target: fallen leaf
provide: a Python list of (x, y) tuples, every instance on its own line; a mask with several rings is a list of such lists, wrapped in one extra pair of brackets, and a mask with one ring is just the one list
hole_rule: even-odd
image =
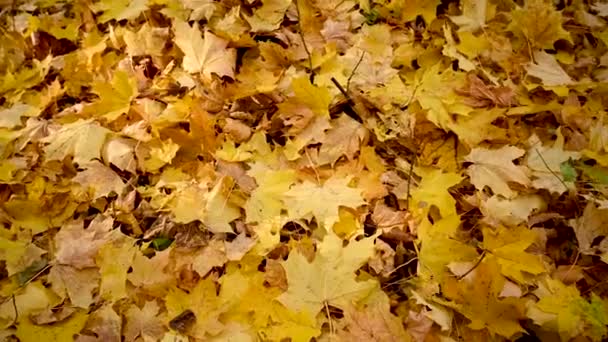
[(220, 38), (208, 31), (204, 31), (204, 39), (202, 36), (197, 23), (191, 27), (188, 23), (180, 21), (174, 22), (175, 42), (184, 53), (183, 66), (184, 70), (191, 73), (201, 73), (208, 79), (214, 73), (221, 77), (226, 76), (234, 78), (234, 70), (236, 62), (236, 50), (232, 48), (227, 48), (229, 42)]
[(497, 150), (490, 150), (482, 148), (476, 148), (472, 150), (470, 154), (465, 157), (466, 161), (474, 163), (466, 169), (472, 183), (478, 190), (483, 191), (486, 185), (496, 194), (509, 198), (515, 197), (516, 193), (509, 187), (508, 182), (512, 182), (527, 186), (531, 184), (526, 168), (514, 164), (512, 160), (523, 156), (525, 151), (513, 146), (505, 146)]

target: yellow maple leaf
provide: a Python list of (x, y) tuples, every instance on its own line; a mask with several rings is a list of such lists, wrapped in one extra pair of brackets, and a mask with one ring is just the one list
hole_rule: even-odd
[[(456, 234), (461, 221), (457, 215), (448, 216), (432, 224), (428, 219), (424, 219), (420, 224), (418, 228), (418, 233), (420, 244), (418, 274), (421, 279), (429, 281), (441, 281), (445, 276), (448, 264), (455, 262), (466, 262), (475, 260), (478, 256), (477, 249), (456, 239)], [(437, 251), (443, 251), (438, 254)]]
[(254, 10), (253, 15), (249, 16), (245, 16), (245, 18), (250, 25), (252, 32), (267, 32), (272, 31), (278, 28), (283, 20), (285, 13), (291, 4), (292, 0), (262, 0), (262, 6)]
[(451, 172), (445, 173), (440, 169), (428, 168), (419, 168), (415, 170), (422, 178), (422, 180), (416, 189), (411, 192), (413, 203), (413, 208), (424, 208), (422, 211), (427, 214), (430, 209), (431, 205), (435, 205), (439, 209), (440, 213), (444, 218), (456, 214), (456, 202), (453, 197), (449, 194), (448, 189), (453, 186), (461, 182), (463, 178), (460, 174)]
[(554, 42), (560, 39), (571, 41), (570, 33), (562, 28), (562, 15), (554, 7), (553, 3), (542, 0), (531, 0), (525, 2), (524, 7), (518, 7), (511, 12), (511, 21), (507, 29), (523, 37), (530, 45), (543, 49), (552, 49)]
[(264, 274), (255, 270), (254, 274), (235, 267), (229, 267), (226, 274), (221, 279), (221, 285), (220, 298), (229, 309), (223, 316), (235, 321), (248, 323), (263, 336), (269, 340), (280, 340), (288, 338), (298, 342), (307, 342), (321, 333), (314, 318), (303, 312), (293, 312), (274, 299), (282, 292), (278, 288), (265, 286)]
[(500, 275), (498, 266), (495, 261), (487, 260), (478, 265), (470, 274), (459, 280), (453, 277), (446, 278), (442, 291), (449, 301), (439, 301), (444, 305), (452, 307), (461, 313), (470, 320), (469, 327), (474, 330), (487, 329), (492, 333), (497, 334), (506, 338), (510, 338), (517, 333), (524, 331), (519, 322), (524, 316), (524, 301), (514, 297), (502, 298), (498, 297), (502, 290), (506, 279)]
[(495, 258), (500, 267), (501, 273), (521, 283), (525, 283), (530, 279), (525, 276), (525, 272), (536, 276), (546, 271), (541, 256), (525, 252), (526, 249), (535, 242), (538, 238), (537, 234), (533, 231), (521, 226), (511, 228), (506, 228), (502, 227), (495, 230), (488, 228), (483, 228), (483, 246), (490, 253), (485, 258)]
[[(528, 308), (527, 316), (540, 325), (557, 331), (563, 340), (569, 340), (580, 334), (587, 335), (598, 341), (602, 339), (606, 334), (606, 326), (608, 323), (608, 306), (600, 300), (594, 295), (591, 303), (587, 302), (580, 294), (578, 289), (573, 285), (565, 285), (560, 281), (546, 276), (539, 284), (539, 288), (533, 292), (539, 298), (538, 302)], [(591, 331), (584, 331), (587, 329)]]
[(99, 96), (100, 100), (85, 108), (82, 113), (94, 116), (103, 117), (110, 121), (114, 121), (124, 114), (128, 113), (130, 108), (131, 102), (138, 96), (137, 81), (129, 76), (126, 72), (119, 70), (114, 73), (111, 82), (101, 81), (93, 83), (93, 92)]
[(244, 207), (246, 214), (247, 222), (256, 222), (260, 223), (272, 218), (280, 215), (283, 205), (282, 199), (284, 194), (296, 180), (294, 170), (271, 170), (259, 164), (254, 164), (247, 173), (255, 178), (258, 185), (252, 192)]
[(129, 55), (133, 56), (148, 55), (160, 57), (168, 37), (169, 33), (167, 28), (154, 27), (147, 23), (145, 23), (137, 32), (128, 30), (124, 32), (123, 36), (126, 46), (126, 51)]
[(41, 140), (43, 143), (50, 143), (44, 147), (46, 160), (62, 160), (66, 157), (72, 155), (75, 163), (83, 164), (100, 157), (101, 149), (110, 131), (91, 120), (79, 120), (72, 123), (62, 125), (60, 129)]
[(368, 295), (376, 285), (375, 280), (356, 281), (354, 272), (366, 262), (373, 255), (373, 236), (359, 241), (351, 240), (347, 246), (343, 247), (342, 240), (330, 232), (319, 246), (319, 251), (312, 263), (308, 262), (305, 256), (296, 250), (292, 251), (287, 260), (282, 263), (287, 275), (288, 290), (279, 296), (278, 300), (290, 309), (296, 312), (303, 312), (313, 317), (327, 304), (343, 309)]
[(326, 88), (316, 86), (311, 83), (308, 77), (302, 76), (293, 79), (291, 84), (293, 92), (294, 92), (296, 101), (307, 106), (318, 116), (329, 116), (329, 106), (332, 100), (330, 93)]
[(88, 319), (88, 314), (84, 311), (78, 311), (69, 318), (61, 322), (51, 325), (36, 325), (30, 322), (27, 318), (21, 321), (17, 327), (16, 336), (23, 342), (50, 341), (69, 341), (73, 340), (75, 335), (83, 329)]
[(103, 13), (98, 19), (101, 24), (111, 20), (119, 21), (125, 19), (133, 19), (137, 17), (148, 8), (147, 6), (148, 0), (103, 0), (95, 3), (92, 7), (95, 12), (99, 12), (103, 11)]
[(494, 193), (509, 198), (515, 197), (516, 193), (509, 187), (508, 182), (514, 182), (528, 187), (531, 183), (526, 168), (514, 164), (512, 160), (520, 157), (524, 155), (525, 151), (514, 146), (504, 146), (496, 150), (491, 150), (483, 148), (474, 148), (465, 158), (466, 161), (474, 163), (467, 170), (468, 175), (470, 176), (471, 182), (479, 191), (483, 191), (485, 186), (490, 187)]
[(451, 115), (454, 114), (466, 115), (474, 109), (464, 104), (464, 101), (452, 90), (462, 86), (465, 82), (465, 73), (455, 72), (450, 68), (441, 70), (441, 64), (437, 63), (428, 68), (418, 70), (416, 74), (417, 82), (417, 87), (413, 98), (418, 101), (421, 107), (427, 111), (427, 118), (436, 125), (441, 128), (447, 129), (453, 121)]
[(202, 280), (188, 293), (178, 288), (173, 288), (165, 298), (165, 305), (167, 312), (167, 318), (171, 320), (177, 317), (185, 311), (190, 310), (196, 317), (195, 324), (187, 330), (187, 335), (201, 339), (205, 339), (207, 334), (216, 335), (224, 329), (224, 325), (219, 319), (221, 314), (228, 309), (222, 306), (222, 301), (217, 295), (214, 282), (209, 277)]
[(33, 244), (20, 241), (12, 241), (0, 236), (0, 260), (5, 261), (9, 277), (10, 276), (23, 271), (33, 263), (40, 259), (41, 256), (47, 252)]
[(121, 241), (109, 243), (101, 247), (96, 258), (96, 262), (100, 269), (101, 278), (100, 291), (100, 295), (105, 299), (111, 301), (116, 301), (121, 299), (127, 297), (127, 273), (132, 264), (132, 260), (137, 250), (132, 241), (125, 236)]
[(348, 186), (350, 179), (333, 177), (325, 181), (324, 185), (318, 185), (308, 181), (292, 186), (284, 195), (283, 200), (286, 206), (291, 219), (295, 219), (306, 218), (312, 216), (316, 218), (318, 224), (328, 230), (339, 220), (339, 206), (353, 208), (366, 204), (361, 195), (361, 190), (356, 189)]
[(127, 278), (132, 285), (144, 288), (151, 293), (156, 293), (160, 296), (164, 294), (163, 288), (167, 285), (171, 284), (173, 277), (164, 269), (170, 264), (170, 256), (172, 249), (170, 248), (165, 250), (158, 252), (152, 257), (148, 258), (142, 252), (136, 252), (133, 259), (132, 266), (132, 271), (128, 274)]
[(214, 73), (221, 77), (226, 76), (234, 78), (234, 69), (236, 65), (236, 50), (232, 48), (227, 48), (228, 41), (218, 37), (208, 31), (204, 31), (204, 40), (202, 36), (197, 23), (192, 28), (188, 23), (177, 20), (174, 22), (175, 42), (184, 54), (182, 65), (187, 72), (194, 73), (201, 73), (208, 79)]
[(0, 326), (4, 328), (9, 326), (17, 319), (27, 325), (29, 321), (28, 315), (46, 309), (51, 308), (60, 303), (61, 299), (49, 289), (44, 286), (41, 281), (37, 280), (26, 285), (22, 292), (17, 293), (11, 300), (0, 302)]

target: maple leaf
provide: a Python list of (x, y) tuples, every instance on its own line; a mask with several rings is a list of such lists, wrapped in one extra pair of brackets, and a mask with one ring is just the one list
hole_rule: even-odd
[(533, 292), (540, 299), (537, 303), (528, 309), (527, 315), (539, 325), (544, 326), (553, 324), (557, 324), (557, 330), (562, 338), (566, 340), (583, 333), (586, 326), (591, 325), (591, 334), (585, 333), (589, 336), (593, 336), (597, 340), (601, 340), (607, 333), (606, 325), (608, 322), (608, 306), (600, 301), (594, 295), (592, 303), (587, 302), (580, 294), (576, 286), (571, 285), (569, 286), (565, 285), (560, 281), (546, 277), (539, 284), (539, 288)]
[(73, 336), (82, 330), (84, 327), (88, 318), (88, 314), (83, 311), (79, 311), (66, 320), (62, 322), (51, 325), (36, 325), (31, 323), (29, 319), (22, 320), (19, 324), (15, 335), (22, 341), (66, 341), (73, 340)]
[(5, 261), (9, 277), (10, 276), (23, 271), (37, 261), (39, 261), (41, 256), (47, 252), (33, 244), (27, 243), (20, 241), (12, 241), (0, 236), (0, 260)]
[(450, 16), (450, 20), (452, 20), (455, 24), (459, 26), (459, 31), (469, 31), (473, 32), (484, 27), (485, 25), (488, 6), (487, 0), (467, 0), (463, 2), (462, 15), (456, 16)]
[(483, 231), (484, 238), (483, 245), (491, 254), (485, 258), (496, 258), (497, 262), (500, 266), (501, 273), (521, 283), (526, 283), (525, 273), (536, 275), (540, 274), (546, 271), (542, 260), (539, 255), (533, 255), (524, 251), (538, 239), (537, 234), (533, 231), (524, 227), (516, 227), (514, 228), (499, 228), (495, 230), (484, 228)]
[(543, 85), (550, 86), (561, 86), (574, 84), (574, 82), (570, 76), (563, 69), (557, 61), (555, 57), (543, 51), (536, 51), (534, 54), (534, 62), (527, 66), (528, 75), (536, 77), (542, 81)]
[[(4, 301), (0, 303), (0, 324), (3, 328), (10, 326), (18, 319), (29, 322), (28, 315), (46, 309), (51, 308), (60, 303), (60, 299), (49, 289), (45, 288), (43, 284), (38, 280), (27, 284), (24, 289), (16, 294), (11, 301)], [(26, 320), (22, 318), (26, 316)]]
[(65, 265), (54, 265), (51, 269), (48, 278), (54, 292), (63, 297), (69, 297), (71, 304), (76, 307), (87, 309), (94, 301), (93, 291), (99, 287), (99, 281), (100, 277), (97, 269), (93, 268), (78, 269), (74, 267)]
[(103, 117), (110, 121), (114, 121), (124, 114), (128, 113), (130, 108), (131, 103), (138, 95), (137, 81), (129, 76), (125, 71), (117, 70), (113, 75), (111, 82), (99, 81), (94, 83), (92, 91), (100, 97), (100, 100), (87, 107), (83, 111), (83, 113)]
[(342, 248), (342, 240), (332, 234), (328, 234), (319, 246), (319, 253), (311, 264), (300, 252), (292, 251), (287, 260), (281, 263), (287, 274), (288, 290), (279, 296), (278, 300), (293, 311), (304, 312), (313, 317), (326, 305), (331, 305), (342, 309), (366, 296), (370, 290), (376, 286), (375, 280), (360, 281), (355, 280), (354, 272), (366, 262), (373, 255), (373, 237), (357, 241), (351, 240), (346, 247)]
[(534, 212), (540, 212), (547, 205), (539, 195), (521, 195), (511, 199), (505, 199), (498, 195), (494, 195), (481, 203), (480, 209), (485, 216), (483, 220), (489, 224), (495, 226), (499, 226), (502, 224), (510, 226), (516, 226), (527, 221), (530, 215)]
[(239, 208), (229, 201), (226, 186), (224, 181), (219, 181), (214, 187), (206, 196), (206, 203), (205, 207), (206, 213), (205, 217), (203, 221), (208, 229), (212, 232), (217, 233), (234, 232), (229, 223), (241, 216)]
[(60, 129), (52, 133), (39, 141), (49, 144), (44, 147), (46, 160), (62, 160), (66, 157), (72, 155), (75, 163), (82, 165), (92, 160), (100, 157), (101, 150), (107, 136), (111, 131), (101, 126), (92, 120), (79, 120), (72, 123), (63, 125)]
[(137, 250), (131, 241), (125, 237), (120, 241), (104, 245), (100, 248), (96, 258), (96, 262), (100, 269), (101, 278), (100, 293), (101, 297), (110, 301), (117, 301), (127, 296), (127, 273), (131, 266), (133, 258)]
[(344, 340), (361, 341), (387, 341), (385, 342), (409, 341), (410, 337), (405, 331), (401, 322), (401, 319), (393, 315), (390, 311), (390, 307), (378, 303), (375, 305), (366, 306), (364, 310), (358, 310), (352, 307), (345, 311), (345, 323), (347, 324), (344, 330), (339, 331), (338, 336)]
[(219, 317), (227, 308), (221, 306), (221, 301), (216, 294), (216, 290), (215, 285), (211, 279), (207, 278), (198, 282), (195, 288), (188, 293), (176, 288), (172, 289), (165, 298), (165, 304), (167, 311), (167, 316), (172, 319), (177, 317), (188, 309), (196, 316), (196, 321), (194, 325), (188, 329), (188, 335), (202, 339), (204, 339), (207, 333), (212, 335), (216, 335), (224, 329), (224, 325), (220, 322)]
[(146, 23), (136, 32), (134, 31), (124, 31), (123, 38), (125, 41), (126, 47), (126, 51), (129, 55), (134, 56), (148, 55), (155, 56), (161, 56), (167, 40), (169, 32), (168, 28), (162, 28), (154, 27)]
[(129, 342), (135, 341), (139, 337), (145, 340), (158, 340), (164, 335), (165, 327), (159, 316), (160, 307), (156, 301), (146, 301), (141, 309), (135, 305), (131, 305), (125, 314), (126, 320), (124, 336), (126, 341)]
[(425, 212), (429, 211), (431, 205), (435, 205), (439, 210), (442, 216), (447, 217), (456, 214), (456, 202), (447, 190), (461, 182), (463, 178), (460, 174), (454, 173), (444, 173), (439, 169), (426, 169), (420, 168), (415, 171), (422, 176), (422, 180), (416, 189), (412, 191), (412, 199), (415, 206), (419, 208), (423, 206), (426, 208)]
[(279, 216), (283, 208), (283, 204), (282, 200), (284, 193), (288, 191), (290, 187), (295, 181), (295, 173), (291, 170), (270, 170), (259, 164), (254, 164), (248, 172), (248, 174), (254, 177), (258, 185), (256, 189), (252, 191), (251, 195), (244, 207), (246, 214), (247, 222), (263, 222), (264, 220)]
[(440, 0), (414, 0), (405, 2), (391, 1), (389, 6), (386, 6), (397, 13), (400, 13), (399, 17), (404, 21), (411, 21), (415, 20), (418, 15), (422, 16), (428, 26), (436, 17), (436, 7), (440, 4)]
[(132, 270), (127, 276), (127, 278), (132, 285), (139, 287), (143, 287), (152, 293), (157, 289), (159, 293), (163, 293), (162, 288), (170, 283), (172, 279), (171, 275), (165, 271), (165, 267), (169, 266), (171, 249), (170, 248), (156, 253), (153, 257), (149, 258), (138, 252), (135, 253), (131, 266)]
[(340, 206), (355, 208), (366, 203), (361, 196), (361, 191), (357, 189), (349, 187), (350, 178), (345, 178), (331, 177), (321, 186), (308, 181), (292, 186), (284, 195), (283, 200), (288, 210), (290, 218), (295, 219), (305, 218), (311, 215), (315, 217), (318, 223), (326, 229), (330, 229), (339, 219), (339, 212), (338, 210)]
[(526, 2), (524, 7), (519, 7), (511, 12), (511, 21), (507, 29), (524, 37), (526, 41), (533, 46), (545, 49), (552, 49), (555, 41), (559, 39), (563, 39), (571, 41), (570, 33), (562, 28), (562, 16), (560, 12), (556, 11), (553, 4), (542, 0), (532, 0)]
[(478, 190), (483, 191), (486, 185), (495, 193), (508, 198), (514, 197), (516, 193), (509, 187), (508, 182), (518, 183), (525, 186), (529, 186), (531, 182), (528, 176), (526, 168), (514, 164), (512, 160), (520, 157), (524, 155), (525, 151), (513, 146), (504, 146), (496, 150), (491, 150), (483, 148), (474, 148), (465, 158), (466, 161), (474, 163), (466, 170), (472, 183)]
[(443, 289), (446, 297), (451, 301), (441, 301), (443, 304), (454, 308), (470, 320), (469, 327), (474, 330), (478, 330), (486, 328), (491, 332), (509, 339), (517, 333), (524, 331), (518, 320), (524, 317), (524, 302), (516, 298), (498, 298), (506, 280), (500, 275), (498, 265), (490, 259), (481, 263), (471, 273), (460, 280), (451, 277), (446, 279)]
[(26, 104), (18, 103), (8, 108), (0, 110), (0, 127), (7, 128), (14, 128), (22, 125), (21, 117), (25, 116), (29, 117), (36, 116), (40, 113), (39, 109), (33, 106)]
[(93, 194), (92, 199), (95, 199), (106, 196), (113, 192), (120, 196), (125, 186), (124, 183), (118, 174), (108, 167), (97, 161), (93, 161), (82, 166), (86, 169), (78, 173), (73, 179), (74, 182), (78, 183), (86, 189), (93, 188)]
[(258, 7), (251, 16), (245, 16), (245, 18), (250, 25), (253, 32), (266, 32), (275, 30), (279, 27), (284, 17), (285, 13), (291, 4), (292, 0), (264, 0), (261, 7)]
[(608, 235), (608, 209), (599, 209), (594, 203), (589, 202), (586, 206), (581, 216), (570, 220), (569, 224), (574, 230), (578, 243), (580, 252), (589, 255), (599, 255), (604, 263), (608, 263)]
[(126, 138), (118, 137), (113, 137), (108, 139), (102, 150), (103, 160), (123, 171), (128, 171), (132, 173), (136, 173), (136, 169), (137, 163), (134, 158), (134, 150), (136, 145), (135, 141)]
[(208, 79), (214, 73), (221, 77), (226, 76), (234, 78), (234, 70), (236, 63), (236, 50), (232, 48), (227, 48), (228, 41), (220, 38), (208, 31), (204, 31), (204, 40), (201, 36), (197, 23), (192, 27), (185, 22), (179, 21), (174, 21), (175, 42), (184, 53), (184, 58), (182, 64), (185, 71), (192, 73), (201, 73)]
[[(441, 281), (445, 275), (449, 263), (456, 262), (465, 262), (475, 260), (478, 256), (477, 250), (473, 247), (456, 239), (456, 233), (460, 223), (458, 215), (454, 215), (443, 218), (432, 224), (428, 219), (424, 219), (418, 227), (418, 233), (421, 246), (419, 256), (418, 274), (420, 278), (426, 280)], [(443, 253), (437, 253), (440, 249)]]
[(464, 84), (465, 74), (455, 72), (451, 69), (440, 70), (441, 66), (439, 62), (429, 68), (418, 70), (416, 75), (418, 80), (414, 97), (420, 104), (422, 108), (428, 111), (427, 118), (436, 125), (441, 128), (448, 128), (452, 121), (451, 114), (455, 114), (466, 115), (473, 109), (462, 103), (463, 102), (455, 92), (456, 85)]
[(564, 151), (564, 138), (560, 130), (556, 139), (552, 147), (546, 147), (540, 144), (540, 139), (535, 136), (530, 137), (529, 141), (530, 147), (527, 154), (526, 163), (529, 168), (532, 172), (532, 186), (538, 189), (546, 189), (557, 194), (561, 194), (569, 190), (574, 187), (573, 181), (566, 181), (561, 171), (561, 165), (568, 160), (578, 160), (581, 156), (580, 152)]
[(109, 218), (104, 219), (102, 216), (97, 216), (89, 225), (85, 230), (81, 221), (77, 221), (64, 225), (55, 237), (56, 252), (55, 257), (58, 262), (65, 265), (70, 265), (79, 269), (96, 266), (95, 257), (100, 247), (110, 239), (110, 233), (113, 223), (113, 219)]
[(346, 115), (343, 115), (333, 121), (334, 127), (327, 131), (324, 142), (319, 151), (319, 157), (318, 161), (319, 165), (327, 164), (328, 163), (333, 165), (338, 159), (344, 155), (350, 160), (352, 160), (358, 151), (362, 140), (366, 137), (367, 133), (365, 128), (355, 120)]
[(122, 324), (121, 317), (113, 310), (111, 305), (106, 305), (94, 311), (89, 315), (85, 329), (87, 331), (91, 331), (97, 336), (95, 337), (88, 335), (81, 334), (74, 340), (81, 342), (113, 341), (121, 338), (121, 332)]

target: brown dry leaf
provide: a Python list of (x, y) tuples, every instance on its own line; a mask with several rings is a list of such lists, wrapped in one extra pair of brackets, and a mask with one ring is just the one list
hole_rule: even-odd
[(125, 185), (120, 176), (108, 167), (97, 161), (94, 161), (82, 166), (86, 169), (78, 174), (73, 179), (73, 181), (80, 184), (84, 189), (93, 189), (92, 199), (94, 200), (102, 197), (107, 196), (113, 192), (120, 196)]
[(250, 127), (245, 124), (241, 121), (232, 119), (227, 117), (226, 122), (223, 128), (224, 131), (229, 134), (232, 139), (237, 143), (243, 142), (247, 140), (251, 137), (252, 132)]
[(606, 263), (608, 263), (608, 209), (598, 209), (594, 203), (589, 202), (585, 208), (582, 216), (570, 220), (569, 224), (574, 230), (578, 242), (580, 253), (590, 255), (598, 255)]
[(121, 341), (121, 333), (122, 323), (121, 318), (110, 305), (104, 305), (104, 306), (96, 310), (90, 315), (85, 328), (85, 331), (90, 331), (95, 334), (95, 336), (87, 335), (79, 335), (76, 340), (78, 342), (89, 342), (98, 341), (96, 342), (109, 341), (116, 342)]
[(524, 155), (525, 151), (513, 146), (505, 146), (496, 150), (491, 150), (483, 148), (476, 148), (472, 150), (470, 154), (465, 157), (466, 161), (473, 163), (467, 170), (472, 183), (478, 190), (483, 191), (485, 186), (488, 186), (495, 194), (510, 198), (514, 197), (517, 193), (509, 187), (508, 182), (518, 183), (525, 186), (529, 186), (531, 182), (528, 176), (528, 172), (525, 167), (513, 164), (512, 160), (520, 157)]
[(339, 331), (338, 336), (345, 341), (381, 341), (386, 342), (409, 341), (410, 337), (405, 331), (400, 319), (393, 314), (380, 304), (366, 307), (361, 310), (350, 308), (345, 311), (345, 316), (346, 326), (343, 330)]
[(65, 298), (69, 298), (73, 306), (83, 308), (87, 308), (95, 301), (94, 294), (95, 290), (99, 287), (100, 274), (96, 268), (90, 268), (78, 269), (71, 266), (63, 265), (56, 265), (51, 268), (48, 279), (51, 284), (52, 289), (58, 294)]
[(468, 77), (468, 82), (467, 87), (456, 91), (460, 94), (467, 96), (467, 104), (471, 106), (471, 107), (480, 108), (486, 107), (494, 105), (500, 107), (510, 107), (516, 104), (515, 92), (512, 88), (505, 86), (490, 86), (484, 83), (484, 81), (474, 74), (470, 74)]
[(110, 233), (113, 223), (113, 219), (109, 217), (105, 218), (101, 216), (97, 216), (94, 221), (90, 223), (88, 227), (84, 230), (82, 221), (75, 221), (65, 225), (56, 236), (55, 243), (57, 249), (55, 257), (60, 264), (69, 265), (77, 268), (96, 267), (95, 258), (100, 247), (110, 239)]
[(376, 273), (381, 275), (385, 277), (389, 276), (395, 269), (394, 260), (396, 253), (390, 245), (378, 238), (375, 243), (375, 253), (373, 257), (369, 260), (369, 265)]
[(160, 308), (156, 301), (146, 301), (142, 308), (132, 304), (125, 314), (126, 320), (125, 329), (124, 331), (125, 341), (130, 342), (135, 341), (138, 337), (144, 340), (158, 340), (163, 336), (166, 329), (159, 312)]

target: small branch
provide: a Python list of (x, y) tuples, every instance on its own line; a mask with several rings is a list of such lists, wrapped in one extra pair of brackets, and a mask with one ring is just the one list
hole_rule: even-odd
[(333, 77), (332, 76), (331, 80), (334, 84), (336, 86), (346, 99), (351, 109), (351, 111), (344, 111), (344, 113), (351, 117), (353, 119), (360, 123), (364, 123), (361, 117), (357, 111), (355, 107), (355, 103), (348, 93), (337, 80)]
[(537, 153), (544, 165), (554, 177), (556, 177), (565, 188), (567, 192), (569, 189), (566, 183), (551, 169), (537, 148), (535, 148), (536, 153)]
[(313, 69), (312, 60), (311, 54), (309, 50), (305, 40), (301, 22), (301, 14), (299, 6), (299, 1), (295, 0), (295, 5), (298, 17), (298, 22), (299, 34), (301, 38), (303, 45), (304, 48), (307, 54), (309, 65), (310, 73), (311, 71), (310, 78), (310, 82), (313, 83), (315, 74)]
[(364, 50), (348, 78), (347, 82), (346, 89), (350, 90), (350, 83), (353, 76), (355, 75), (356, 71), (361, 63), (364, 56), (365, 56), (365, 52)]
[(410, 209), (409, 205), (410, 201), (411, 183), (413, 175), (413, 170), (416, 159), (415, 153), (410, 162), (410, 165), (408, 174), (407, 183), (406, 203), (406, 210), (410, 211)]
[(467, 276), (469, 274), (478, 267), (486, 255), (486, 250), (484, 250), (479, 258), (475, 264), (467, 271), (463, 274), (461, 275), (456, 277), (457, 280), (460, 280)]

